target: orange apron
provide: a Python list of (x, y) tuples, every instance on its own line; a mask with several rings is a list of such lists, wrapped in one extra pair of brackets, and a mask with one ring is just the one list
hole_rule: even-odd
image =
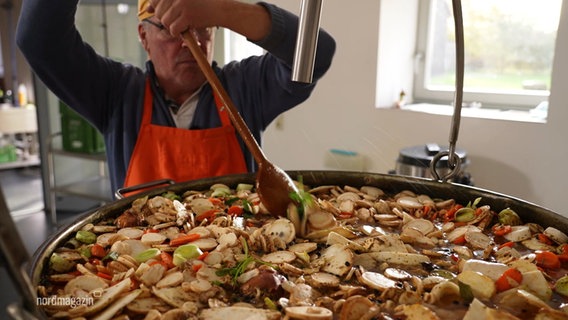
[(216, 128), (192, 130), (179, 128), (155, 125), (151, 123), (153, 102), (149, 79), (146, 82), (142, 122), (139, 133), (129, 164), (125, 180), (124, 187), (136, 186), (140, 184), (162, 179), (169, 179), (179, 182), (215, 176), (247, 172), (244, 158), (233, 127), (226, 111), (215, 94), (215, 100), (222, 125)]

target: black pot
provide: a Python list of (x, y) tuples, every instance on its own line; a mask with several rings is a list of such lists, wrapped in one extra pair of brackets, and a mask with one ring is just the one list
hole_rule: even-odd
[[(433, 143), (429, 143), (424, 145), (420, 145), (404, 148), (400, 150), (394, 173), (401, 175), (411, 176), (415, 177), (432, 178), (433, 176), (430, 169), (430, 165), (435, 156), (441, 151), (449, 150), (447, 146), (443, 146)], [(466, 151), (458, 148), (455, 151), (460, 160), (460, 167), (458, 173), (453, 177), (452, 182), (468, 185), (473, 185), (473, 181), (470, 174), (466, 171), (469, 164)], [(439, 176), (444, 176), (451, 172), (447, 157), (442, 157), (436, 164), (436, 170)]]

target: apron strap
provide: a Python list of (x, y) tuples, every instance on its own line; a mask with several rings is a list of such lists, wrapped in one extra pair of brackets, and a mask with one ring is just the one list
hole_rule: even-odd
[(146, 79), (145, 89), (143, 109), (143, 115), (141, 124), (150, 124), (151, 122), (152, 115), (153, 101), (151, 88), (149, 75)]

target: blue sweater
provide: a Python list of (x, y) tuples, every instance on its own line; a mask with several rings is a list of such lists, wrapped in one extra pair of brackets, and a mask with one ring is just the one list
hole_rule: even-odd
[[(24, 0), (16, 36), (17, 44), (35, 73), (56, 96), (80, 114), (102, 133), (105, 143), (112, 190), (122, 187), (138, 134), (142, 117), (145, 77), (155, 78), (151, 61), (146, 62), (146, 70), (101, 56), (88, 44), (84, 42), (75, 26), (74, 21), (78, 0)], [(298, 17), (272, 4), (262, 3), (271, 13), (272, 27), (270, 34), (264, 39), (256, 43), (269, 53), (259, 56), (253, 56), (238, 62), (232, 62), (221, 68), (213, 62), (214, 70), (257, 141), (261, 145), (261, 134), (278, 115), (306, 100), (313, 90), (316, 82), (329, 69), (335, 50), (335, 40), (322, 29), (318, 37), (318, 47), (312, 84), (291, 82), (291, 68), (295, 47)], [(201, 129), (221, 126), (211, 88), (208, 84), (201, 90), (194, 118), (189, 129)], [(176, 127), (162, 93), (152, 80), (153, 100), (152, 124)], [(239, 137), (248, 170), (253, 173), (256, 169), (256, 162)]]

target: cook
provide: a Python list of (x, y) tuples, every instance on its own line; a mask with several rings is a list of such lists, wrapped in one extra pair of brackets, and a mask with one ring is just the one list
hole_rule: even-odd
[[(189, 50), (178, 35), (188, 30), (192, 32), (255, 138), (261, 143), (261, 134), (277, 116), (306, 100), (314, 89), (316, 81), (322, 77), (330, 67), (335, 50), (335, 41), (325, 30), (319, 31), (313, 84), (291, 82), (291, 69), (298, 25), (298, 17), (272, 4), (266, 3), (249, 4), (237, 1), (213, 0), (138, 0), (138, 32), (140, 41), (148, 56), (145, 70), (101, 56), (89, 44), (84, 42), (73, 21), (79, 0), (24, 0), (16, 36), (17, 44), (38, 77), (64, 102), (80, 114), (104, 135), (112, 190), (164, 178), (182, 181), (256, 170), (256, 164), (241, 139), (237, 136), (226, 111), (221, 106)], [(252, 57), (220, 67), (213, 59), (215, 29), (222, 27), (235, 31), (267, 51), (265, 55)]]

